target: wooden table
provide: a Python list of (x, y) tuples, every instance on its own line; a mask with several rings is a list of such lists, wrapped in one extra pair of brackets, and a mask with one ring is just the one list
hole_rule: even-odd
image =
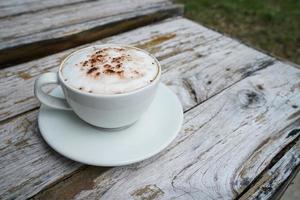
[[(182, 17), (174, 17), (93, 42), (93, 44), (114, 43), (131, 44), (149, 51), (159, 59), (163, 67), (162, 81), (177, 94), (184, 108), (184, 124), (177, 138), (164, 151), (149, 159), (133, 165), (111, 168), (87, 166), (63, 157), (51, 149), (41, 138), (37, 125), (37, 116), (39, 104), (33, 94), (33, 83), (38, 76), (47, 71), (56, 71), (61, 60), (71, 52), (88, 44), (66, 50), (21, 64), (0, 69), (0, 92), (0, 199), (100, 199), (162, 199), (269, 199), (278, 194), (299, 168), (300, 156), (299, 134), (300, 130), (300, 71), (296, 65), (279, 60), (230, 38)], [(14, 19), (19, 16), (47, 11), (45, 15), (53, 9), (61, 9), (61, 5), (52, 5), (53, 1), (47, 1), (51, 9), (35, 6), (32, 11), (23, 6), (12, 12), (11, 16), (5, 16), (4, 7), (5, 0), (0, 2), (1, 15), (0, 22), (13, 27), (9, 19)], [(29, 46), (37, 43), (25, 39), (11, 40), (12, 43), (2, 40), (0, 47), (5, 48), (8, 43), (14, 46), (28, 42)], [(157, 6), (155, 13), (166, 12), (166, 16), (175, 16), (174, 11), (166, 11), (165, 6)], [(81, 4), (100, 3), (97, 1), (88, 1), (74, 0), (66, 8)], [(171, 2), (159, 4), (178, 9)], [(7, 28), (0, 31), (1, 37), (9, 32)], [(137, 16), (133, 20), (145, 19), (145, 15)], [(44, 44), (45, 37), (40, 37), (38, 43)], [(143, 13), (134, 7), (132, 12)], [(1, 52), (1, 57), (10, 56), (5, 53)], [(69, 37), (66, 41), (72, 43), (73, 38)], [(10, 2), (18, 3), (22, 1), (14, 0)], [(16, 35), (21, 33), (12, 29)], [(87, 36), (94, 31), (87, 31)], [(77, 30), (81, 33), (81, 25)], [(63, 45), (65, 40), (58, 44)], [(148, 0), (149, 5), (154, 5)]]
[(131, 29), (180, 14), (183, 11), (181, 6), (172, 4), (169, 0), (145, 0), (141, 1), (135, 0), (63, 0), (56, 1), (50, 0), (0, 0), (0, 64), (2, 66), (6, 66), (43, 56), (76, 46)]

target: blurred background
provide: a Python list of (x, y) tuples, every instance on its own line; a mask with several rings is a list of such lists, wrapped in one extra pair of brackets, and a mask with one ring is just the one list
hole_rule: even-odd
[(189, 18), (218, 31), (222, 33), (225, 33), (242, 41), (252, 46), (263, 50), (277, 57), (280, 57), (296, 63), (300, 64), (300, 0), (214, 0), (177, 0), (177, 2), (185, 5), (185, 15)]

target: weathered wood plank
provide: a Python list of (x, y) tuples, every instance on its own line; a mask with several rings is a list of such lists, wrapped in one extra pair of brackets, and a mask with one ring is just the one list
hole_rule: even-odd
[[(42, 139), (38, 131), (37, 124), (37, 111), (33, 111), (20, 117), (13, 119), (9, 123), (1, 124), (0, 133), (0, 181), (1, 179), (0, 188), (0, 199), (23, 199), (32, 193), (37, 193), (40, 189), (40, 188), (52, 183), (57, 179), (70, 174), (80, 167), (81, 164), (72, 161), (61, 156), (52, 150)], [(56, 170), (45, 170), (47, 168)]]
[(23, 14), (29, 12), (34, 12), (43, 9), (48, 9), (59, 6), (65, 6), (71, 4), (82, 2), (88, 0), (61, 0), (57, 1), (49, 0), (42, 0), (44, 1), (38, 0), (8, 0), (10, 1), (5, 0), (1, 0), (0, 3), (0, 18), (5, 17)]
[[(163, 77), (163, 81), (167, 84), (178, 94), (185, 109), (187, 109), (203, 101), (259, 69), (263, 68), (276, 61), (272, 58), (245, 46), (236, 41), (182, 18), (176, 18), (159, 24), (141, 28), (96, 42), (96, 44), (107, 43), (119, 43), (132, 44), (145, 49), (153, 53), (162, 62), (163, 72), (170, 74)], [(47, 71), (55, 71), (64, 57), (76, 49), (72, 49), (67, 51), (13, 67), (0, 70), (0, 121), (9, 118), (21, 113), (35, 108), (39, 105), (33, 94), (33, 84), (36, 77)], [(188, 85), (202, 85), (196, 91), (192, 91)]]
[[(297, 175), (299, 173), (300, 169), (300, 165), (297, 166), (299, 167), (295, 167), (289, 176), (280, 186), (276, 192), (272, 195), (271, 199), (274, 200), (278, 200), (285, 199), (285, 197), (289, 197), (291, 193), (290, 190), (295, 189), (293, 188), (298, 187), (298, 184), (293, 182), (294, 181), (296, 181)], [(299, 194), (298, 196), (296, 192), (293, 196), (294, 197), (300, 196)]]
[[(159, 58), (163, 65), (163, 81), (169, 85), (178, 95), (186, 111), (234, 84), (239, 82), (246, 77), (261, 74), (259, 70), (276, 66), (280, 66), (279, 74), (274, 78), (284, 79), (280, 76), (291, 78), (286, 86), (278, 86), (282, 81), (276, 81), (278, 87), (276, 91), (283, 90), (287, 92), (286, 97), (277, 96), (275, 103), (279, 105), (283, 98), (290, 99), (289, 105), (283, 105), (282, 112), (277, 118), (269, 120), (269, 114), (258, 127), (263, 127), (260, 131), (266, 130), (271, 127), (270, 132), (266, 131), (265, 137), (275, 134), (280, 127), (286, 125), (284, 120), (280, 124), (276, 120), (299, 110), (298, 105), (293, 102), (293, 95), (299, 91), (299, 84), (295, 84), (295, 77), (298, 71), (235, 41), (185, 19), (177, 18), (154, 25), (145, 27), (103, 40), (98, 43), (112, 42), (129, 43), (149, 50)], [(16, 121), (23, 122), (28, 115), (36, 116), (33, 110), (14, 119), (4, 121), (0, 126), (0, 130), (8, 133), (0, 139), (1, 147), (12, 149), (4, 154), (0, 150), (0, 156), (4, 155), (8, 165), (15, 168), (7, 172), (5, 166), (0, 165), (0, 173), (4, 181), (0, 182), (0, 196), (4, 198), (13, 197), (26, 198), (31, 196), (45, 187), (77, 170), (80, 165), (69, 167), (63, 159), (57, 158), (59, 165), (51, 165), (53, 157), (47, 150), (41, 150), (42, 154), (38, 154), (26, 144), (41, 140), (34, 125), (27, 129), (19, 131), (14, 130)], [(210, 105), (211, 100), (207, 101), (202, 106), (188, 112), (185, 117), (186, 123), (180, 137), (165, 151), (166, 155), (161, 154), (153, 159), (167, 159), (161, 165), (174, 158), (168, 154), (171, 150), (178, 158), (174, 173), (186, 163), (198, 160), (192, 155), (188, 155), (193, 151), (189, 145), (192, 141), (199, 142), (199, 151), (210, 151), (211, 146), (218, 139), (226, 138), (221, 145), (222, 150), (230, 145), (226, 140), (231, 141), (236, 135), (243, 135), (245, 140), (248, 136), (249, 132), (257, 130), (250, 125), (260, 122), (249, 123), (246, 127), (250, 126), (244, 133), (240, 134), (238, 129), (232, 136), (230, 130), (236, 129), (238, 124), (226, 121), (221, 123), (212, 119), (209, 130), (206, 129), (205, 121), (209, 120), (216, 112), (222, 102), (226, 99), (227, 95), (222, 95)], [(20, 98), (22, 92), (33, 99), (24, 100), (24, 104), (14, 105), (23, 112), (36, 108), (37, 103), (32, 96), (32, 84), (36, 76), (48, 70), (56, 70), (57, 63), (68, 53), (66, 52), (15, 67), (15, 71), (7, 69), (1, 71), (1, 101), (5, 96), (3, 92), (10, 88), (6, 95), (15, 94), (10, 99)], [(120, 179), (139, 168), (138, 174), (151, 159), (137, 165), (133, 165), (128, 168), (115, 168), (106, 173), (103, 179), (107, 184), (104, 189), (115, 183)], [(255, 165), (259, 162), (267, 163), (276, 152), (266, 159), (266, 154), (262, 154), (261, 160), (257, 161), (250, 170), (244, 169), (250, 176), (257, 176), (264, 165)], [(43, 158), (41, 162), (31, 163), (29, 158), (26, 167), (17, 161), (25, 155), (30, 155), (35, 158)], [(248, 109), (240, 115), (241, 119), (247, 115), (247, 120), (252, 120), (256, 113), (255, 106), (250, 105)], [(278, 150), (295, 137), (284, 140), (278, 139), (279, 143), (275, 142), (276, 136), (274, 142), (270, 142), (270, 151), (275, 145), (280, 144)], [(254, 145), (248, 147), (248, 152), (262, 141), (263, 133), (256, 138), (250, 138)], [(75, 196), (81, 191), (83, 186), (76, 186), (67, 190)], [(217, 133), (219, 127), (224, 127), (227, 122), (230, 126), (226, 129), (227, 133), (223, 135)], [(20, 144), (17, 146), (3, 142), (10, 138), (20, 138), (14, 142)], [(274, 91), (269, 89), (264, 91), (269, 95), (267, 103), (274, 95)], [(11, 117), (16, 115), (19, 111), (12, 106), (7, 112), (12, 111)], [(231, 116), (236, 110), (229, 112), (225, 110), (222, 117), (217, 119), (226, 119), (226, 113)], [(257, 89), (271, 87), (269, 81), (266, 86), (262, 83)], [(17, 136), (22, 134), (31, 136), (27, 140)], [(276, 108), (272, 107), (271, 111), (266, 112), (273, 116)], [(89, 183), (90, 188), (96, 187), (93, 179)], [(39, 174), (56, 174), (45, 178)], [(179, 145), (185, 142), (189, 140), (188, 147)], [(171, 170), (174, 163), (170, 161), (167, 165)], [(38, 170), (38, 174), (32, 173), (24, 175), (26, 171), (34, 172)], [(99, 177), (94, 174), (95, 179), (102, 180), (103, 176)], [(247, 98), (242, 99), (242, 103), (247, 104)], [(186, 156), (190, 156), (191, 160), (186, 162)], [(268, 72), (264, 72), (259, 78), (264, 77)], [(246, 185), (241, 185), (234, 190), (241, 192), (238, 188)], [(177, 144), (179, 149), (172, 151)], [(11, 154), (14, 160), (8, 160)], [(15, 182), (14, 176), (20, 177)], [(251, 153), (240, 150), (244, 154)], [(162, 179), (162, 183), (170, 179)], [(14, 185), (15, 191), (9, 187)], [(217, 108), (212, 108), (215, 102)], [(47, 148), (42, 145), (37, 148)], [(246, 97), (242, 92), (241, 97)], [(203, 128), (196, 131), (197, 127)], [(176, 155), (181, 150), (181, 155)], [(32, 105), (28, 108), (26, 104)], [(152, 176), (157, 178), (158, 174)], [(232, 107), (231, 103), (228, 109)], [(195, 128), (190, 126), (194, 124)], [(297, 118), (297, 114), (293, 115)]]
[(273, 195), (277, 191), (272, 188), (277, 188), (281, 186), (281, 185), (291, 174), (299, 165), (300, 163), (300, 142), (298, 141), (276, 164), (265, 173), (262, 176), (252, 188), (248, 191), (240, 198), (241, 200), (246, 199), (269, 199), (274, 196)]
[(52, 9), (41, 10), (36, 12), (30, 13), (0, 19), (0, 27), (6, 27), (0, 30), (0, 66), (5, 66), (46, 55), (76, 46), (131, 29), (172, 16), (181, 14), (183, 7), (173, 4), (167, 0), (154, 0), (138, 1), (124, 0), (120, 1), (116, 0), (104, 0), (100, 1), (91, 1), (56, 7)]
[[(62, 6), (62, 7), (44, 12), (45, 11), (30, 13), (26, 15), (13, 17), (9, 19), (3, 19), (0, 21), (1, 27), (7, 27), (1, 30), (0, 35), (4, 43), (1, 43), (1, 47), (7, 48), (6, 44), (8, 40), (11, 45), (15, 45), (14, 42), (15, 38), (17, 38), (42, 32), (49, 29), (52, 30), (63, 27), (90, 21), (92, 20), (99, 19), (116, 15), (120, 15), (133, 10), (140, 6), (143, 6), (142, 2), (135, 5), (132, 1), (124, 0), (120, 2), (118, 1), (102, 1), (86, 2), (78, 5), (66, 6), (67, 7)], [(161, 6), (160, 4), (156, 5), (155, 3), (168, 3), (168, 1), (162, 0), (149, 0), (145, 2), (144, 8), (146, 10), (154, 6), (152, 5), (154, 4), (156, 8), (158, 5)], [(66, 36), (66, 32), (62, 32), (60, 36)], [(21, 42), (28, 43), (28, 41), (18, 41)], [(55, 35), (51, 37), (55, 37)]]
[[(300, 103), (300, 71), (290, 66), (286, 66), (282, 63), (277, 63), (255, 73), (186, 113), (184, 125), (179, 137), (163, 152), (156, 156), (140, 163), (133, 165), (111, 169), (100, 175), (95, 168), (86, 169), (83, 173), (88, 179), (88, 186), (79, 185), (75, 180), (80, 177), (80, 173), (69, 178), (66, 182), (60, 183), (40, 194), (35, 198), (46, 199), (59, 197), (69, 199), (148, 199), (231, 199), (237, 197), (272, 162), (274, 157), (281, 153), (281, 150), (299, 137), (300, 117), (299, 107)], [(286, 179), (289, 173), (299, 162), (299, 152), (298, 147), (293, 147), (279, 162), (274, 164), (268, 172), (269, 181), (274, 180), (273, 187), (268, 188), (270, 195)], [(263, 194), (263, 188), (256, 188), (251, 194)]]

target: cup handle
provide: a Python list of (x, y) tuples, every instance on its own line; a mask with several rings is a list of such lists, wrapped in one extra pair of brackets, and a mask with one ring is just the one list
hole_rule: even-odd
[(65, 99), (60, 98), (52, 96), (46, 93), (42, 90), (42, 87), (49, 84), (59, 84), (58, 78), (58, 74), (53, 72), (49, 72), (42, 75), (35, 81), (34, 90), (35, 95), (41, 103), (42, 103), (50, 107), (63, 110), (71, 110), (71, 109), (69, 105)]

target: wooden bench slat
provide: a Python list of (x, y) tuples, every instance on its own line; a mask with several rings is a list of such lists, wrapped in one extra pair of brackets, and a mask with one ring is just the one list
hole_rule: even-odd
[[(296, 120), (298, 108), (293, 107), (295, 100), (299, 99), (299, 85), (296, 81), (298, 70), (273, 59), (236, 41), (201, 26), (186, 19), (176, 18), (154, 25), (144, 27), (102, 40), (98, 43), (112, 42), (129, 43), (141, 47), (150, 51), (159, 58), (163, 66), (163, 73), (162, 80), (177, 93), (186, 110), (190, 110), (185, 115), (185, 124), (179, 137), (168, 148), (165, 152), (151, 159), (136, 165), (132, 165), (127, 168), (114, 168), (101, 176), (92, 180), (91, 191), (81, 193), (80, 195), (95, 195), (95, 191), (100, 191), (99, 195), (111, 186), (124, 177), (131, 175), (133, 182), (135, 174), (148, 169), (151, 171), (150, 163), (156, 159), (157, 166), (171, 165), (178, 161), (172, 173), (176, 172), (193, 161), (198, 165), (202, 164), (195, 154), (188, 153), (193, 146), (200, 145), (196, 152), (209, 151), (214, 148), (224, 150), (225, 146), (229, 147), (235, 137), (239, 140), (242, 136), (254, 142), (245, 150), (239, 149), (243, 155), (240, 159), (246, 159), (246, 153), (250, 158), (256, 147), (260, 147), (268, 153), (259, 154), (246, 166), (254, 166), (249, 169), (245, 166), (244, 170), (253, 180), (282, 147), (295, 138), (297, 135), (284, 139), (288, 131), (280, 133), (280, 129)], [(0, 125), (0, 163), (5, 161), (5, 165), (0, 164), (0, 192), (0, 197), (5, 198), (15, 197), (24, 198), (30, 197), (56, 181), (68, 176), (76, 171), (82, 165), (61, 157), (47, 147), (41, 139), (36, 127), (36, 111), (30, 111), (38, 106), (37, 101), (32, 97), (33, 82), (35, 77), (46, 71), (55, 71), (61, 59), (67, 55), (71, 50), (14, 67), (1, 70), (1, 104), (9, 103), (0, 109), (11, 108), (5, 112), (11, 112), (10, 117), (23, 112), (28, 112), (13, 119), (3, 121)], [(252, 107), (245, 109), (239, 106), (234, 110), (221, 110), (222, 117), (210, 119), (215, 114), (223, 103), (232, 108), (237, 102), (235, 94), (241, 85), (257, 92), (256, 84), (260, 84), (265, 90), (261, 91), (266, 99), (266, 104), (259, 108)], [(257, 116), (257, 127), (250, 123), (239, 128), (246, 130), (241, 133), (239, 129), (232, 131), (239, 126), (227, 120), (227, 114), (235, 119), (254, 122)], [(12, 104), (2, 100), (11, 93), (10, 99), (24, 99), (25, 104), (15, 102)], [(226, 186), (226, 194), (232, 196), (232, 190), (242, 192), (247, 182), (231, 190)], [(273, 99), (277, 106), (282, 104), (282, 113), (276, 117), (271, 116), (279, 108), (270, 106), (273, 102), (269, 99)], [(71, 194), (72, 188), (81, 188), (71, 183), (66, 185), (62, 183), (64, 188)], [(275, 136), (279, 137), (274, 137), (267, 146), (262, 145), (265, 138)], [(274, 72), (268, 75), (268, 69), (279, 69), (277, 76), (273, 77)], [(166, 183), (165, 187), (169, 187), (169, 179), (165, 177), (158, 183)], [(264, 133), (257, 136), (248, 134), (256, 131)], [(284, 120), (287, 115), (294, 116), (288, 122)], [(272, 88), (269, 82), (274, 82), (276, 78), (275, 85), (279, 88)], [(235, 179), (240, 183), (244, 181), (237, 176)], [(72, 190), (75, 195), (82, 190)], [(172, 166), (168, 166), (168, 173), (171, 173)], [(283, 84), (285, 76), (289, 83)], [(132, 189), (137, 189), (138, 185), (132, 185)], [(204, 103), (191, 110), (195, 106), (204, 101)], [(241, 112), (241, 116), (232, 113)], [(275, 92), (280, 94), (275, 99)], [(215, 158), (210, 153), (208, 158)], [(282, 103), (288, 99), (288, 104)], [(264, 131), (268, 128), (274, 131)], [(31, 177), (31, 171), (36, 171)], [(156, 173), (153, 178), (160, 176)], [(269, 110), (265, 111), (267, 104)], [(164, 194), (168, 193), (163, 188)], [(226, 121), (217, 120), (221, 118)], [(239, 163), (232, 163), (238, 166)], [(223, 89), (227, 89), (219, 94)], [(281, 89), (285, 93), (280, 93)], [(217, 142), (223, 138), (222, 142)], [(173, 194), (178, 194), (179, 190)], [(22, 93), (26, 95), (25, 99)], [(26, 163), (22, 162), (26, 159)]]
[[(162, 63), (163, 71), (169, 72), (169, 76), (163, 77), (163, 81), (171, 87), (180, 97), (185, 110), (203, 101), (259, 69), (265, 67), (275, 61), (270, 57), (245, 46), (236, 41), (194, 23), (185, 19), (179, 18), (160, 24), (141, 28), (109, 38), (96, 42), (96, 44), (107, 43), (119, 43), (132, 44), (145, 49), (153, 53)], [(0, 120), (4, 120), (15, 116), (19, 114), (35, 108), (40, 105), (33, 95), (33, 84), (37, 76), (48, 71), (56, 71), (62, 59), (77, 48), (13, 67), (7, 68), (0, 70)], [(200, 84), (204, 87), (193, 91), (185, 86), (191, 84)], [(195, 81), (194, 75), (198, 77)]]
[(105, 0), (103, 1), (91, 1), (56, 7), (52, 9), (41, 10), (36, 12), (23, 14), (6, 18), (0, 19), (0, 27), (6, 27), (0, 30), (0, 65), (5, 66), (46, 55), (89, 42), (114, 34), (141, 26), (162, 19), (175, 15), (179, 15), (182, 11), (182, 7), (174, 4), (167, 0), (151, 0), (141, 1), (121, 0), (123, 1), (113, 0), (111, 1)]
[[(8, 40), (11, 45), (16, 45), (12, 41), (20, 37), (26, 37), (26, 36), (58, 28), (70, 26), (76, 24), (85, 23), (93, 20), (106, 18), (115, 15), (120, 15), (129, 12), (144, 4), (138, 0), (136, 5), (127, 0), (120, 1), (100, 1), (86, 2), (81, 4), (69, 6), (63, 6), (59, 8), (43, 11), (31, 13), (25, 15), (13, 17), (8, 19), (4, 19), (0, 20), (1, 27), (5, 27), (5, 29), (1, 29), (0, 36), (6, 42), (2, 42), (0, 48), (7, 48), (6, 44)], [(153, 7), (154, 0), (148, 0), (144, 6), (145, 10), (146, 8)], [(28, 41), (23, 41), (24, 43), (28, 43)], [(162, 3), (167, 1), (161, 0)], [(36, 40), (39, 38), (33, 38)]]
[(65, 158), (50, 148), (44, 141), (38, 131), (37, 124), (37, 111), (33, 111), (12, 120), (8, 123), (1, 125), (0, 132), (0, 153), (1, 151), (0, 160), (0, 177), (1, 181), (0, 188), (0, 199), (24, 199), (30, 195), (39, 192), (41, 188), (50, 184), (64, 176), (69, 175), (83, 165)]
[(300, 164), (300, 141), (296, 141), (298, 142), (289, 150), (287, 152), (277, 163), (265, 172), (261, 177), (254, 185), (254, 186), (243, 195), (239, 198), (242, 200), (263, 199), (270, 199), (274, 196), (277, 191), (271, 188), (279, 188), (285, 181), (296, 169)]
[(44, 1), (38, 0), (1, 0), (0, 3), (0, 18), (6, 17), (23, 14), (29, 12), (35, 12), (39, 10), (52, 8), (54, 7), (61, 6), (65, 6), (71, 4), (87, 1), (88, 0), (61, 0), (57, 1), (49, 0), (42, 0)]

